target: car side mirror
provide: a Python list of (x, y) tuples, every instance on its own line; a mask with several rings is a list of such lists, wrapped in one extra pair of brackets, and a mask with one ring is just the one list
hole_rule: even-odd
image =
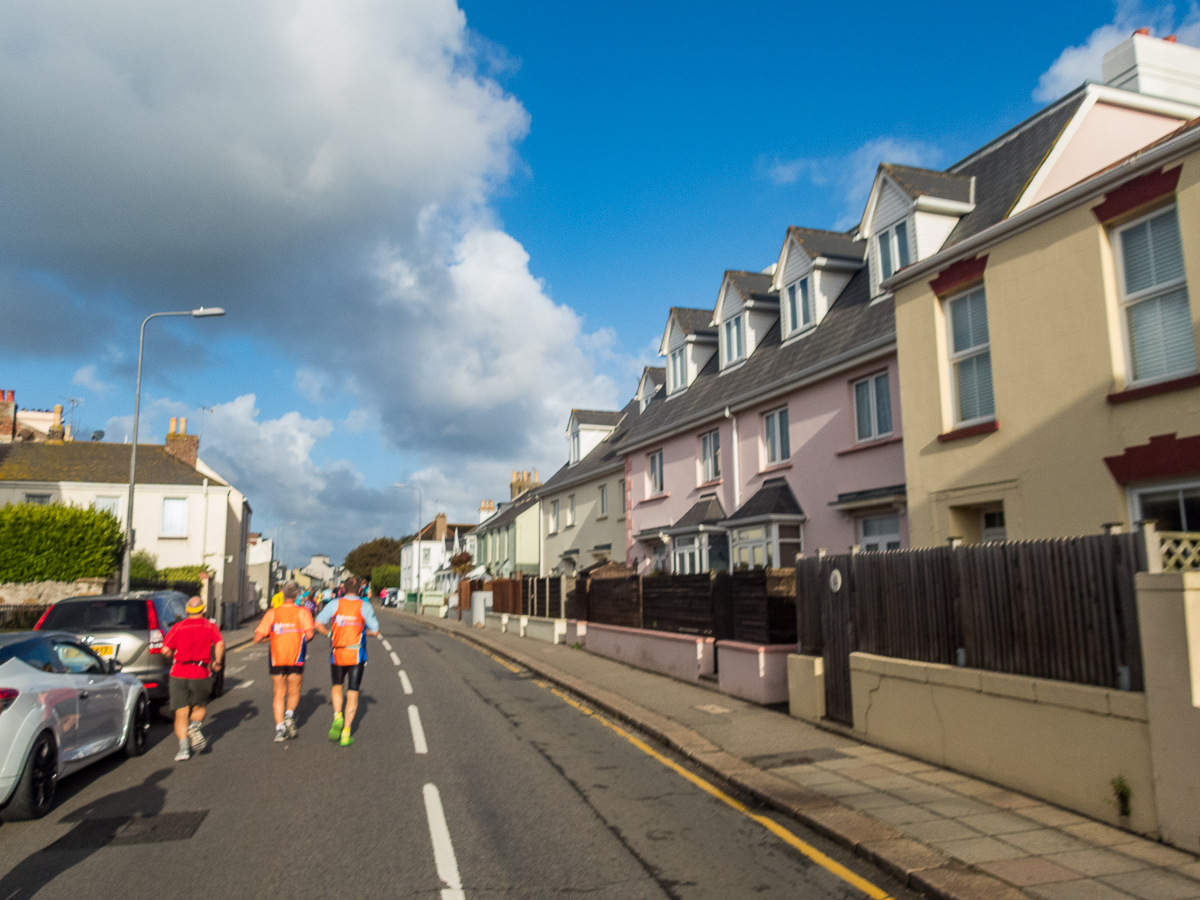
[(117, 659), (109, 659), (108, 664), (109, 674), (116, 674), (122, 670), (122, 665)]

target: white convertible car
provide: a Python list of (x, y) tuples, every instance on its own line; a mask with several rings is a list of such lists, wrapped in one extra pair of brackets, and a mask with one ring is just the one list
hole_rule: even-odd
[(119, 664), (103, 660), (76, 637), (65, 632), (35, 631), (0, 634), (0, 817), (9, 820), (40, 818), (52, 808), (58, 780), (119, 749), (127, 756), (142, 755), (149, 745), (150, 705), (145, 688), (136, 677), (119, 672)]

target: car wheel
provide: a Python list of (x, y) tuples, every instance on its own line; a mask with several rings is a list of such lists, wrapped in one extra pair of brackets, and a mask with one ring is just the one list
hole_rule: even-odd
[(37, 819), (46, 815), (53, 806), (58, 772), (58, 761), (56, 745), (53, 736), (48, 732), (43, 732), (35, 741), (13, 796), (3, 815), (6, 820), (13, 821)]
[(149, 746), (149, 738), (151, 722), (151, 706), (145, 692), (140, 692), (134, 706), (125, 743), (123, 747), (124, 755), (128, 758), (139, 756), (145, 753)]

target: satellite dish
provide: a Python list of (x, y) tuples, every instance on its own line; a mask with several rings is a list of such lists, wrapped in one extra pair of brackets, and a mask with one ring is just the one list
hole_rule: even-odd
[(102, 441), (106, 433), (102, 430), (92, 431), (91, 437), (91, 441), (96, 442)]

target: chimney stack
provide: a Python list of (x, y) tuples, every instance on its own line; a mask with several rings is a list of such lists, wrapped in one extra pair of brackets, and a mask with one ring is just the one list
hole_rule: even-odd
[(62, 416), (63, 408), (62, 404), (56, 404), (53, 409), (53, 416), (52, 423), (47, 434), (47, 441), (61, 443), (64, 439), (64, 432)]
[(445, 513), (437, 513), (435, 519), (435, 533), (433, 539), (439, 541), (444, 540), (447, 532), (447, 517)]
[(197, 461), (199, 437), (186, 434), (186, 418), (180, 419), (171, 416), (165, 443), (165, 450), (192, 468), (196, 467)]
[(16, 433), (16, 419), (17, 407), (15, 401), (15, 392), (11, 390), (0, 390), (0, 444), (12, 443)]
[(510, 486), (511, 492), (510, 500), (514, 500), (522, 494), (532, 489), (537, 487), (541, 484), (538, 480), (536, 469), (531, 473), (528, 469), (519, 472), (513, 471), (513, 479)]
[(1102, 65), (1102, 77), (1106, 85), (1128, 91), (1194, 105), (1200, 105), (1200, 49), (1178, 43), (1174, 34), (1161, 39), (1151, 36), (1148, 28), (1140, 28), (1125, 41), (1105, 54)]

